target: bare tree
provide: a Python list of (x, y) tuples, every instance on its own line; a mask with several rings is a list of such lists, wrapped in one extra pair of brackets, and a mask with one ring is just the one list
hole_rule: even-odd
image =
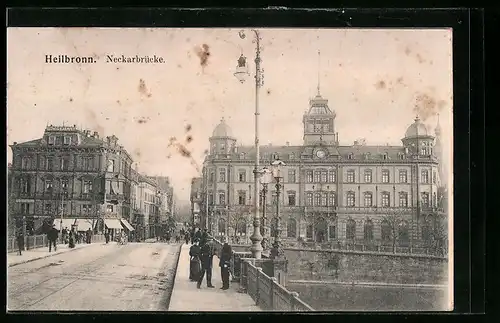
[(392, 246), (392, 252), (395, 253), (397, 240), (400, 238), (399, 226), (402, 224), (404, 217), (403, 211), (400, 209), (394, 209), (387, 212), (387, 214), (383, 215), (382, 219), (382, 223), (386, 223), (390, 231), (390, 238)]

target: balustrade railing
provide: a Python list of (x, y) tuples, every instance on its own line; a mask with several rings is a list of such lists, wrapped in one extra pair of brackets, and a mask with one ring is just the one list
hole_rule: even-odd
[(287, 289), (278, 283), (276, 278), (270, 277), (264, 273), (261, 267), (258, 267), (252, 264), (253, 259), (243, 258), (241, 264), (241, 273), (240, 284), (255, 301), (257, 306), (258, 306), (265, 310), (272, 311), (300, 312), (313, 311), (315, 310), (299, 298), (297, 292), (288, 291)]
[[(45, 247), (48, 247), (48, 240), (46, 235), (35, 235), (33, 236), (29, 236), (25, 237), (25, 242), (24, 244), (25, 250), (28, 250)], [(9, 237), (7, 243), (7, 252), (18, 252), (18, 243), (16, 237)], [(92, 242), (105, 242), (105, 237), (101, 234), (94, 234), (92, 237)], [(58, 243), (62, 243), (60, 237)]]

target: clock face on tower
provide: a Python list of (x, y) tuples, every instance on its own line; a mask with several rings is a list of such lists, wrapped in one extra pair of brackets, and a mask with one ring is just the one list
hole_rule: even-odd
[(316, 152), (316, 156), (319, 158), (324, 158), (326, 154), (325, 153), (323, 150), (319, 150)]

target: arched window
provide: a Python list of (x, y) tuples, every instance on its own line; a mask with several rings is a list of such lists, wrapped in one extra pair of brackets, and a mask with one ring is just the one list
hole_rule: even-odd
[(292, 238), (296, 238), (296, 220), (292, 218), (289, 218), (287, 222), (287, 237)]
[(391, 241), (392, 231), (391, 227), (388, 221), (387, 220), (383, 220), (381, 223), (381, 240), (385, 242), (387, 242)]
[(398, 231), (399, 235), (399, 239), (400, 245), (406, 246), (409, 242), (409, 229), (408, 224), (406, 221), (402, 221), (399, 225)]
[(319, 193), (315, 193), (314, 196), (315, 202), (314, 200), (314, 205), (316, 206), (320, 206), (321, 204), (321, 194)]
[(372, 241), (373, 239), (373, 222), (369, 219), (368, 218), (365, 222), (364, 227), (364, 239), (367, 241)]
[(350, 207), (354, 207), (355, 205), (355, 193), (351, 191), (349, 192), (347, 192), (347, 206)]
[(373, 205), (373, 197), (372, 192), (365, 192), (364, 195), (364, 206), (367, 207), (372, 207)]
[(354, 220), (353, 219), (349, 219), (346, 224), (346, 239), (350, 240), (354, 240), (355, 238), (356, 228), (356, 224)]
[(331, 206), (335, 206), (336, 204), (336, 196), (335, 192), (330, 192), (329, 194), (329, 198), (328, 205)]

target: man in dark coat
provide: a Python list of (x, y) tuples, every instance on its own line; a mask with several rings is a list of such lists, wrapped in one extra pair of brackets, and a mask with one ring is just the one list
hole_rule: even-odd
[(199, 245), (197, 240), (195, 240), (190, 248), (189, 254), (190, 256), (190, 270), (189, 279), (192, 281), (198, 281), (201, 269), (200, 266), (200, 257), (201, 249)]
[(202, 233), (200, 229), (198, 228), (197, 228), (194, 234), (194, 239), (198, 239), (200, 241), (200, 245), (203, 245), (204, 244), (202, 240)]
[(110, 239), (110, 236), (109, 231), (106, 231), (104, 235), (105, 235), (105, 240), (106, 244), (108, 244)]
[(222, 285), (221, 290), (225, 290), (229, 289), (230, 262), (232, 255), (232, 251), (231, 246), (227, 243), (227, 239), (224, 239), (224, 245), (223, 245), (220, 257), (219, 265), (221, 268)]
[(208, 230), (205, 228), (201, 234), (201, 238), (200, 242), (203, 246), (207, 241), (208, 237)]
[(89, 244), (91, 243), (92, 235), (92, 230), (89, 228), (86, 233), (86, 243)]
[(19, 232), (16, 238), (17, 239), (18, 249), (19, 255), (22, 255), (22, 251), (24, 251), (24, 236), (22, 232)]
[(209, 236), (205, 244), (201, 248), (201, 262), (202, 270), (197, 284), (197, 288), (201, 288), (201, 284), (206, 272), (207, 287), (214, 288), (211, 281), (214, 251), (214, 248), (211, 237)]
[(51, 252), (52, 246), (54, 247), (54, 251), (57, 251), (57, 241), (59, 233), (54, 224), (49, 230), (47, 233), (47, 237), (49, 244), (49, 252)]

